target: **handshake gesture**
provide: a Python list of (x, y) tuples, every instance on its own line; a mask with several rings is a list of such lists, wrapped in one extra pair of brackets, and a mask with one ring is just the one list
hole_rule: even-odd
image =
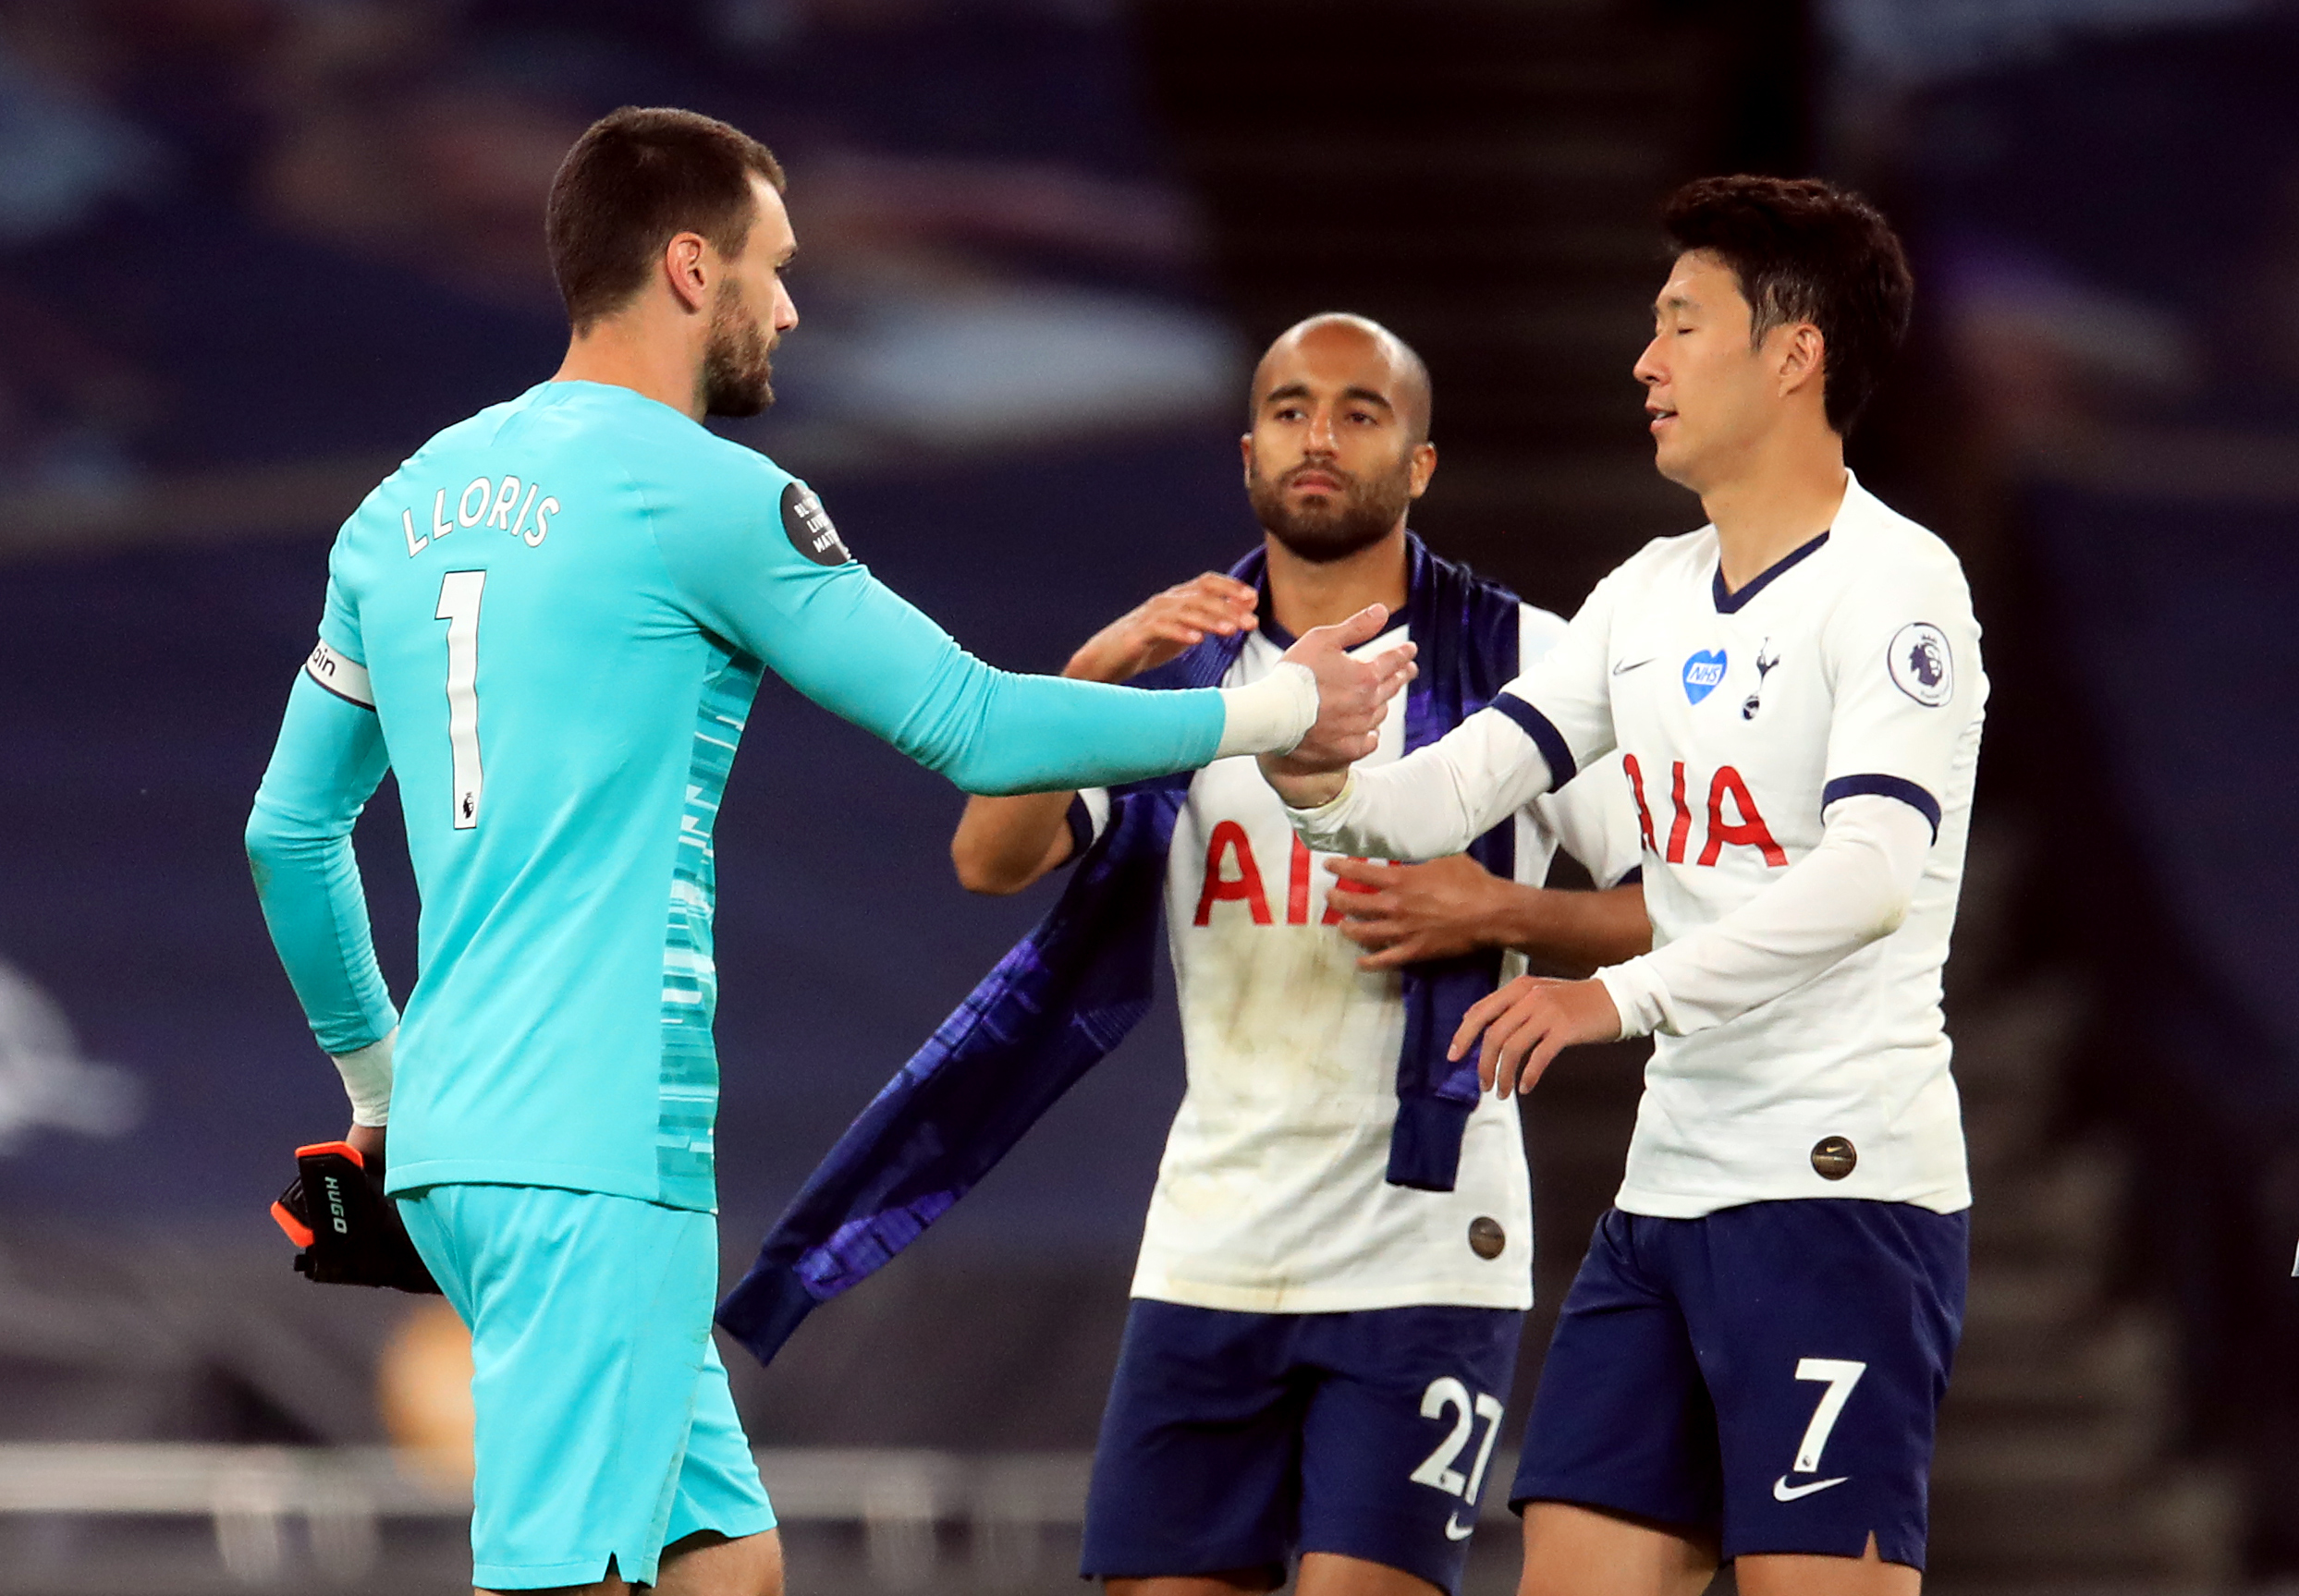
[(1340, 623), (1309, 630), (1283, 655), (1285, 661), (1307, 666), (1315, 676), (1319, 698), (1318, 717), (1307, 735), (1290, 751), (1259, 756), (1265, 776), (1289, 805), (1299, 810), (1317, 807), (1339, 794), (1351, 765), (1375, 751), (1388, 701), (1417, 674), (1414, 645), (1407, 643), (1366, 662), (1352, 658), (1347, 652), (1380, 635), (1389, 620), (1386, 606), (1374, 603)]
[[(1390, 701), (1417, 675), (1414, 646), (1407, 642), (1364, 662), (1347, 652), (1378, 637), (1388, 625), (1389, 610), (1376, 603), (1338, 624), (1309, 629), (1283, 654), (1283, 661), (1306, 666), (1316, 679), (1318, 715), (1305, 737), (1289, 752), (1259, 756), (1266, 774), (1294, 807), (1312, 807), (1339, 792), (1350, 765), (1375, 751)], [(1286, 781), (1303, 779), (1330, 786), (1306, 806), (1290, 798)]]
[[(1317, 718), (1299, 742), (1286, 754), (1263, 756), (1301, 773), (1341, 772), (1374, 750), (1389, 701), (1417, 673), (1412, 644), (1401, 645), (1369, 661), (1355, 660), (1346, 652), (1379, 637), (1392, 618), (1387, 606), (1376, 603), (1337, 624), (1308, 630), (1282, 657), (1309, 670), (1317, 692)], [(1119, 684), (1176, 657), (1210, 635), (1232, 636), (1257, 628), (1256, 589), (1229, 576), (1209, 572), (1160, 592), (1104, 627), (1075, 652), (1062, 674), (1073, 678)]]

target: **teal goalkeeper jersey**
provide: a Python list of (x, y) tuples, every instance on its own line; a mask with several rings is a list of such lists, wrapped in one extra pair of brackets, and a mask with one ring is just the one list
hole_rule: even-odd
[(295, 686), (248, 832), (266, 922), (323, 1049), (340, 1055), (380, 1040), (399, 1021), (375, 962), (349, 832), (386, 768), (396, 774), (422, 905), (418, 975), (396, 1043), (390, 1120), (392, 1191), (459, 1182), (535, 1184), (713, 1209), (715, 1105), (713, 834), (725, 779), (764, 670), (975, 793), (1107, 786), (1206, 763), (1221, 739), (1225, 709), (1214, 691), (1154, 693), (1001, 672), (978, 662), (852, 559), (814, 494), (770, 461), (629, 388), (553, 381), (440, 433), (370, 494), (336, 540), (318, 645)]

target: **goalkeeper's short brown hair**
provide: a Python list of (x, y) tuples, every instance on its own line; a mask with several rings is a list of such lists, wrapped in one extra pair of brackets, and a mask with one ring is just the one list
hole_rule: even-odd
[(624, 107), (598, 120), (579, 138), (561, 163), (551, 186), (544, 221), (552, 269), (570, 322), (578, 334), (626, 305), (641, 289), (669, 240), (682, 231), (697, 233), (726, 257), (740, 254), (756, 213), (752, 177), (763, 177), (779, 191), (787, 186), (783, 170), (766, 146), (723, 121), (681, 109)]

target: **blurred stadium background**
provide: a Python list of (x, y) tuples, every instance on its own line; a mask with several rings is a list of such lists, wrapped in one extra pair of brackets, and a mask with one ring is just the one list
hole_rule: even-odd
[[(332, 528), (378, 476), (435, 428), (548, 374), (564, 335), (538, 238), (544, 185), (576, 131), (619, 103), (682, 104), (733, 118), (783, 154), (804, 253), (777, 410), (736, 433), (813, 480), (857, 552), (993, 661), (1049, 669), (1098, 621), (1250, 541), (1233, 449), (1249, 355), (1300, 314), (1345, 307), (1388, 321), (1431, 360), (1443, 465), (1418, 524), (1434, 541), (1562, 611), (1645, 537), (1694, 524), (1694, 501), (1653, 477), (1629, 376), (1658, 274), (1652, 211), (1674, 181), (1718, 168), (1823, 172), (1868, 189), (1908, 234), (1922, 284), (1914, 347), (1852, 452), (1866, 481), (1957, 544), (1975, 579), (1998, 690), (1950, 1000), (1979, 1188), (1971, 1315), (1936, 1470), (1933, 1590), (2171, 1592), (2299, 1588), (2299, 16), (2240, 0), (0, 0), (0, 1592), (463, 1589), (451, 1331), (402, 1299), (306, 1286), (263, 1214), (299, 1142), (338, 1130), (343, 1110), (263, 938), (238, 839), (286, 689), (312, 632)], [(1103, 1069), (929, 1243), (807, 1327), (770, 1373), (729, 1359), (789, 1533), (793, 1591), (1062, 1591), (1141, 1212), (1180, 1077), (1169, 1019)], [(835, 1134), (1035, 911), (963, 896), (945, 861), (956, 796), (880, 746), (769, 688), (722, 828), (722, 1179), (731, 1268)], [(1574, 1056), (1531, 1100), (1544, 1300), (1554, 1306), (1616, 1176), (1637, 1080), (1633, 1050)], [(415, 909), (388, 786), (360, 839), (387, 969), (405, 991)], [(1489, 1504), (1471, 1589), (1513, 1590), (1514, 1521)], [(1548, 1329), (1528, 1330), (1515, 1424)]]

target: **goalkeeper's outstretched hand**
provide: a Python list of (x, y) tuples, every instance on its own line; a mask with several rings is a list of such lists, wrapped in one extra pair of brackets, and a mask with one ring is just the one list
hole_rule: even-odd
[(1389, 613), (1385, 605), (1372, 604), (1339, 624), (1309, 629), (1284, 653), (1283, 660), (1308, 666), (1315, 676), (1319, 698), (1317, 718), (1301, 742), (1286, 754), (1265, 756), (1265, 762), (1290, 775), (1340, 772), (1376, 749), (1390, 701), (1417, 675), (1414, 645), (1407, 642), (1366, 661), (1354, 658), (1347, 652), (1372, 640), (1388, 627)]
[(439, 1288), (405, 1230), (394, 1201), (383, 1193), (384, 1161), (380, 1148), (365, 1152), (348, 1140), (305, 1146), (297, 1150), (298, 1178), (271, 1208), (272, 1216), (298, 1249), (294, 1268), (315, 1282), (387, 1287), (418, 1294), (439, 1294)]

